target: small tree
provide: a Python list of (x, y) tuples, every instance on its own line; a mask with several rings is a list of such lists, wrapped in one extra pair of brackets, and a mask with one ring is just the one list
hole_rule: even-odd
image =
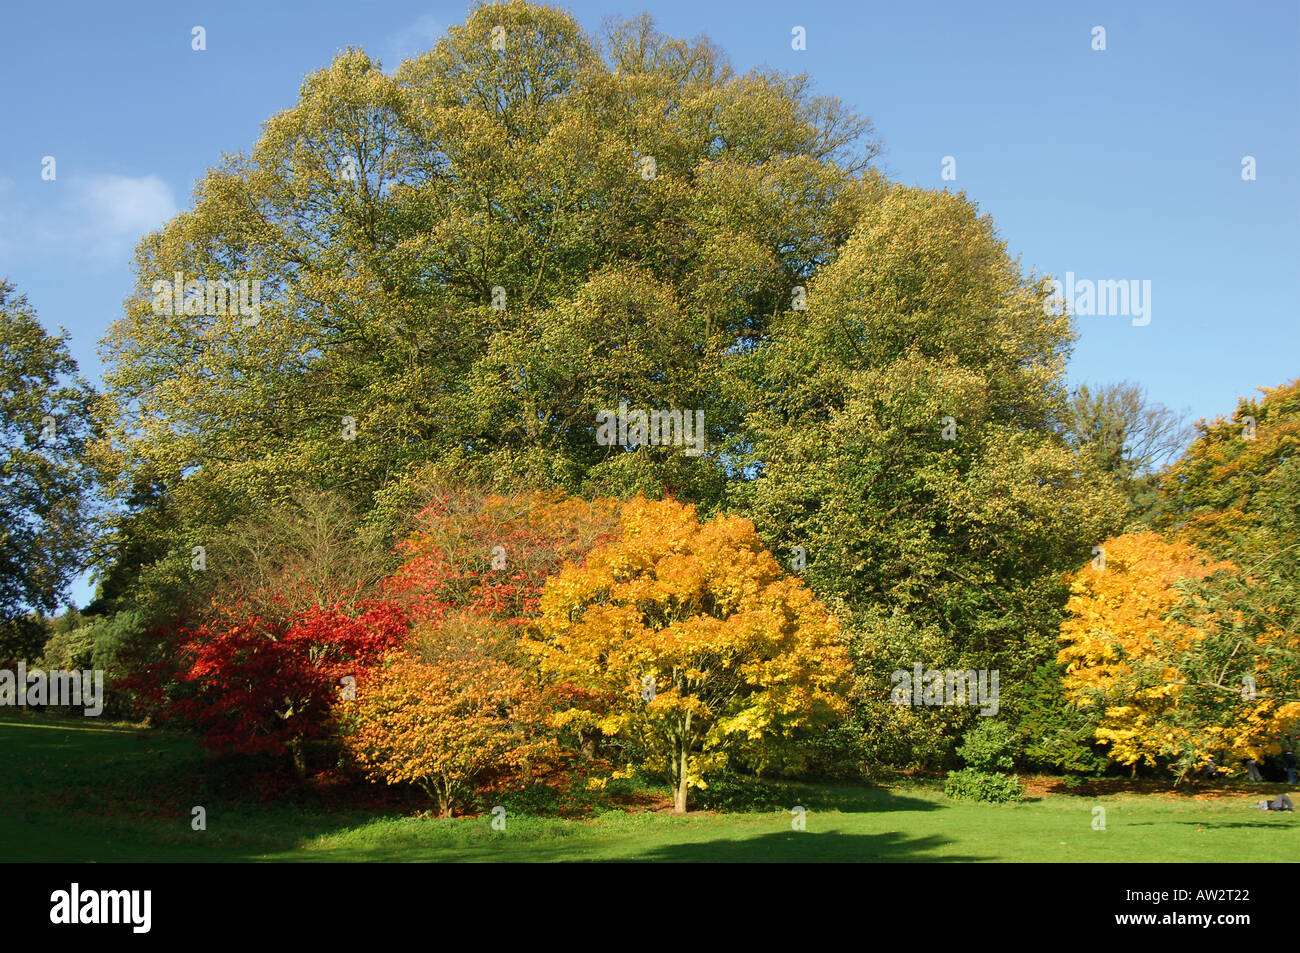
[[(623, 509), (621, 537), (591, 553), (584, 565), (568, 565), (544, 586), (538, 633), (528, 646), (543, 671), (564, 685), (573, 700), (560, 712), (559, 725), (589, 727), (633, 743), (649, 763), (671, 777), (676, 811), (686, 812), (689, 787), (704, 786), (704, 775), (742, 753), (760, 767), (779, 758), (779, 741), (799, 729), (832, 719), (845, 711), (842, 693), (851, 670), (836, 621), (797, 578), (785, 577), (748, 520), (725, 516), (700, 524), (693, 506), (637, 499)], [(591, 697), (603, 700), (598, 708), (585, 702)]]
[(1061, 634), (1060, 661), (1066, 665), (1064, 687), (1075, 704), (1100, 713), (1095, 739), (1110, 745), (1110, 758), (1123, 765), (1156, 764), (1160, 759), (1175, 765), (1180, 779), (1216, 752), (1230, 750), (1236, 758), (1259, 757), (1264, 749), (1277, 750), (1276, 739), (1290, 731), (1300, 714), (1300, 702), (1294, 697), (1295, 637), (1275, 624), (1255, 623), (1248, 610), (1249, 583), (1231, 563), (1218, 561), (1189, 543), (1165, 541), (1152, 532), (1119, 536), (1104, 543), (1105, 568), (1084, 567), (1074, 577)]
[(999, 802), (1017, 800), (1022, 796), (1022, 790), (1018, 777), (1010, 772), (1015, 763), (1017, 742), (1016, 734), (1007, 724), (982, 718), (966, 734), (958, 753), (968, 766), (950, 773), (945, 784), (945, 794), (954, 799)]
[(170, 715), (195, 722), (203, 732), (205, 745), (215, 750), (248, 753), (290, 754), (298, 776), (306, 774), (306, 742), (327, 735), (332, 706), (350, 677), (358, 680), (408, 633), (402, 610), (388, 604), (378, 604), (353, 617), (335, 608), (312, 608), (292, 613), (287, 620), (237, 614), (203, 625), (191, 633), (182, 653), (186, 664), (179, 677), (183, 689), (169, 707)]
[(341, 716), (344, 744), (368, 775), (389, 784), (413, 783), (435, 800), (442, 817), (449, 817), (470, 790), (487, 777), (531, 772), (556, 750), (547, 726), (549, 712), (534, 681), (506, 662), (477, 654), (446, 654), (428, 662), (401, 653), (393, 655), (359, 690), (355, 705), (344, 704)]

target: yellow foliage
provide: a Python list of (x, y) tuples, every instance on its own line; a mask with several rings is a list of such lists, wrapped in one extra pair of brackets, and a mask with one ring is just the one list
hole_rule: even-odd
[(638, 498), (624, 508), (620, 538), (592, 552), (583, 564), (568, 564), (543, 587), (537, 633), (528, 646), (543, 671), (571, 690), (572, 705), (559, 715), (559, 724), (594, 726), (605, 735), (633, 739), (675, 778), (683, 808), (686, 786), (702, 786), (704, 771), (723, 764), (729, 754), (744, 750), (754, 764), (772, 759), (774, 742), (794, 730), (844, 713), (843, 695), (851, 670), (837, 622), (799, 579), (785, 576), (748, 519), (722, 516), (701, 524), (692, 505)]
[[(1073, 703), (1102, 710), (1095, 739), (1110, 745), (1111, 758), (1124, 765), (1141, 761), (1154, 766), (1157, 757), (1175, 758), (1190, 753), (1228, 752), (1231, 760), (1259, 757), (1264, 751), (1277, 749), (1273, 740), (1287, 732), (1300, 710), (1300, 704), (1280, 705), (1267, 696), (1245, 697), (1240, 686), (1220, 678), (1217, 683), (1184, 670), (1204, 640), (1232, 621), (1213, 614), (1205, 605), (1177, 588), (1179, 582), (1200, 580), (1213, 573), (1236, 570), (1230, 562), (1216, 561), (1189, 543), (1167, 541), (1151, 532), (1122, 535), (1104, 542), (1102, 559), (1079, 570), (1072, 579), (1066, 619), (1061, 626), (1059, 659), (1066, 667), (1064, 686)], [(1207, 704), (1206, 699), (1222, 699), (1222, 725), (1203, 717), (1190, 717), (1190, 707)], [(1265, 633), (1261, 638), (1272, 639), (1277, 633)]]

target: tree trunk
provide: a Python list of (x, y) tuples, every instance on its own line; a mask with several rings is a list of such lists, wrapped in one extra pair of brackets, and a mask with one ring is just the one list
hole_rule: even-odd
[(307, 763), (304, 743), (302, 737), (293, 737), (289, 743), (289, 747), (293, 762), (296, 777), (301, 781), (305, 779), (307, 775)]
[(677, 776), (677, 783), (674, 795), (674, 813), (685, 814), (688, 810), (687, 799), (688, 793), (690, 734), (690, 713), (688, 712), (681, 727), (678, 743)]

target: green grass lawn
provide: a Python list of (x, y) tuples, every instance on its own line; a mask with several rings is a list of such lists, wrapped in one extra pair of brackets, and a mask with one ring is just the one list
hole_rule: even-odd
[[(1073, 861), (1096, 862), (1204, 861), (1300, 861), (1300, 820), (1293, 814), (1272, 814), (1250, 809), (1249, 804), (1283, 789), (1276, 785), (1244, 785), (1233, 795), (1208, 799), (1142, 794), (1095, 796), (1052, 794), (1010, 805), (957, 804), (944, 798), (936, 783), (793, 785), (792, 793), (807, 810), (805, 832), (793, 831), (790, 812), (696, 813), (683, 817), (657, 811), (608, 811), (582, 820), (509, 816), (505, 832), (492, 831), (489, 815), (448, 820), (290, 804), (269, 805), (200, 794), (201, 753), (190, 738), (118, 725), (7, 712), (0, 719), (0, 861), (582, 861)], [(207, 831), (191, 831), (189, 810), (198, 803), (207, 809)], [(1106, 831), (1092, 830), (1094, 806), (1106, 808)]]

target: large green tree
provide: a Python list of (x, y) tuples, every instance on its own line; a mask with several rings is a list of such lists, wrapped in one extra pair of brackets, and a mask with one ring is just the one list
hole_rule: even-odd
[[(554, 8), (516, 2), (481, 6), (434, 47), (387, 75), (364, 53), (350, 50), (305, 80), (297, 103), (270, 119), (250, 154), (231, 156), (197, 185), (193, 206), (140, 243), (137, 256), (138, 289), (104, 344), (109, 398), (98, 460), (120, 495), (145, 503), (125, 513), (112, 539), (125, 564), (117, 581), (159, 574), (183, 584), (189, 554), (250, 508), (268, 505), (305, 485), (339, 492), (364, 512), (377, 490), (429, 463), (490, 478), (596, 492), (665, 491), (712, 506), (722, 499), (726, 465), (715, 450), (743, 421), (731, 381), (738, 355), (758, 342), (806, 278), (834, 258), (859, 216), (880, 194), (870, 127), (834, 100), (812, 96), (807, 79), (762, 71), (737, 76), (711, 43), (666, 38), (646, 18), (614, 24), (598, 39)], [(703, 411), (709, 444), (699, 456), (680, 446), (613, 447), (596, 441), (596, 414), (626, 401), (630, 408)], [(214, 314), (196, 284), (183, 308), (155, 282), (173, 282), (262, 281), (257, 314)]]
[(1059, 573), (1077, 567), (1123, 518), (1124, 500), (1088, 455), (1077, 452), (1062, 436), (1067, 407), (1062, 374), (1072, 335), (1069, 318), (1044, 308), (1046, 285), (1022, 274), (991, 226), (963, 196), (897, 187), (866, 212), (836, 261), (812, 279), (804, 310), (782, 309), (769, 337), (748, 360), (746, 440), (735, 448), (749, 478), (736, 483), (735, 496), (786, 560), (807, 561), (807, 579), (851, 621), (856, 637), (862, 727), (877, 758), (891, 762), (938, 761), (950, 752), (952, 737), (975, 716), (971, 707), (911, 708), (891, 704), (894, 670), (998, 669), (1003, 715), (1019, 716), (1037, 668), (1052, 658), (1065, 592)]
[(31, 612), (52, 613), (66, 594), (68, 585), (83, 565), (90, 537), (91, 477), (83, 461), (86, 443), (91, 436), (93, 391), (81, 378), (62, 333), (50, 336), (27, 301), (8, 281), (0, 279), (0, 438), (0, 511), (5, 515), (0, 530), (0, 626), (4, 633), (29, 636), (0, 645), (0, 657), (28, 657), (40, 649), (45, 630), (21, 621)]

